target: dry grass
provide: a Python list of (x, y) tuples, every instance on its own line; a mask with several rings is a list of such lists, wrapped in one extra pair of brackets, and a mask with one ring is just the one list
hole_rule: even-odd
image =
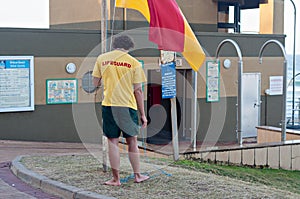
[(104, 173), (102, 169), (102, 164), (99, 158), (95, 158), (90, 155), (66, 155), (62, 156), (41, 156), (23, 157), (22, 162), (27, 168), (52, 179), (90, 191), (96, 192), (101, 194), (118, 198), (130, 198), (134, 199), (147, 198), (168, 198), (172, 199), (179, 198), (300, 198), (297, 194), (275, 189), (264, 185), (245, 182), (227, 177), (220, 176), (210, 173), (205, 173), (194, 170), (172, 165), (172, 161), (169, 159), (142, 158), (142, 172), (145, 172), (151, 176), (149, 180), (143, 183), (138, 184), (133, 182), (133, 179), (130, 179), (131, 169), (126, 154), (121, 159), (121, 178), (129, 180), (118, 187), (114, 187), (103, 185), (103, 182), (111, 178), (110, 172)]

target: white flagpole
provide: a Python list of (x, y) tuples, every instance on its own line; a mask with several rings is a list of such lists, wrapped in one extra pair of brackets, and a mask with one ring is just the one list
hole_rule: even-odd
[[(173, 157), (174, 161), (180, 160), (179, 159), (179, 145), (178, 132), (177, 115), (176, 96), (170, 99), (171, 105), (171, 117), (172, 135), (173, 154)], [(161, 49), (160, 54), (161, 58), (161, 62), (162, 64), (170, 62), (175, 61), (175, 52), (171, 51), (162, 51)], [(169, 58), (168, 57), (167, 59), (168, 55), (166, 55), (162, 52), (166, 52), (168, 54), (173, 54), (173, 57)], [(173, 60), (168, 60), (171, 59)]]
[[(101, 0), (101, 53), (105, 53), (107, 50), (107, 19), (108, 15), (107, 0)], [(108, 168), (108, 143), (107, 139), (102, 133), (102, 144), (103, 162), (103, 171), (106, 172), (107, 172)]]

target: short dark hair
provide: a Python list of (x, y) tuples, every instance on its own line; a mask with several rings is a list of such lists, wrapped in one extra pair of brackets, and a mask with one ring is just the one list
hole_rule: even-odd
[(126, 50), (129, 50), (130, 48), (134, 48), (134, 44), (133, 40), (130, 36), (123, 34), (122, 35), (114, 36), (112, 44), (112, 47), (113, 49), (122, 48)]

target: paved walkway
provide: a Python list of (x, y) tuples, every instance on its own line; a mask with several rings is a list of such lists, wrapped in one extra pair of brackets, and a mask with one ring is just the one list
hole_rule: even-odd
[(33, 188), (29, 186), (25, 183), (20, 180), (9, 170), (10, 162), (18, 156), (23, 155), (48, 154), (56, 154), (85, 153), (87, 152), (83, 145), (79, 143), (62, 143), (30, 142), (12, 141), (0, 140), (0, 199), (53, 199), (57, 199), (57, 197), (47, 194), (38, 189)]

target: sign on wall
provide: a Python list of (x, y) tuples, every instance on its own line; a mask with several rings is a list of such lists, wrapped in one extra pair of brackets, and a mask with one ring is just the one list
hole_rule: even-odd
[(6, 112), (29, 111), (34, 111), (34, 56), (0, 56), (0, 112)]
[(78, 83), (77, 79), (71, 78), (67, 78), (65, 79), (50, 79), (46, 80), (46, 103), (49, 104), (66, 104), (77, 103), (78, 101)]
[(206, 94), (207, 102), (218, 102), (219, 100), (219, 93), (220, 81), (220, 63), (216, 63), (215, 61), (207, 61), (206, 64)]
[(283, 76), (270, 76), (269, 79), (269, 84), (270, 86), (269, 91), (269, 95), (282, 95), (283, 93)]
[(176, 97), (176, 73), (175, 62), (168, 62), (170, 63), (162, 64), (161, 63), (162, 89), (162, 98), (165, 99), (172, 98)]

